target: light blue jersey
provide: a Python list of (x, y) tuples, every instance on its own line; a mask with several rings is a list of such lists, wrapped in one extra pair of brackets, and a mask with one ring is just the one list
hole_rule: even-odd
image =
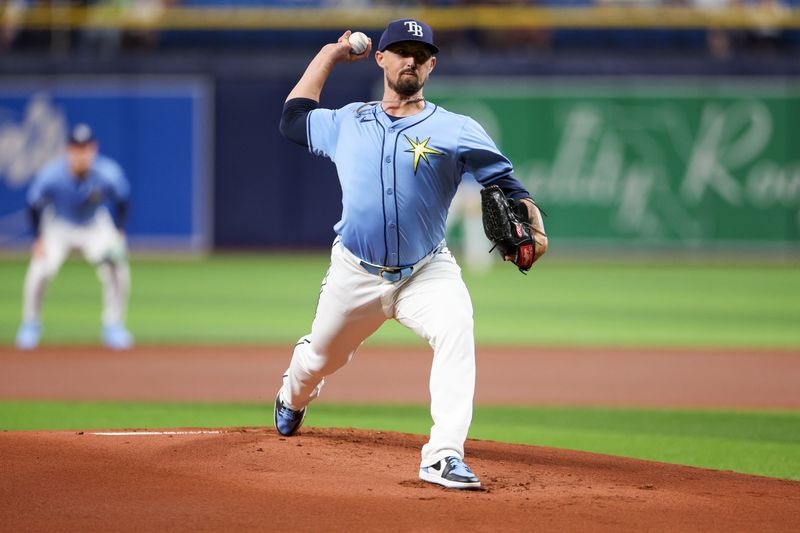
[(308, 146), (312, 153), (330, 158), (336, 165), (342, 190), (342, 218), (334, 228), (346, 248), (366, 262), (390, 267), (412, 265), (430, 253), (444, 239), (448, 209), (464, 173), (470, 173), (484, 187), (500, 180), (513, 191), (509, 196), (516, 199), (530, 195), (512, 176), (512, 166), (479, 124), (469, 117), (449, 112), (427, 101), (424, 110), (413, 116), (392, 120), (379, 105), (351, 104), (337, 110), (315, 109), (308, 114), (307, 125)]
[(79, 181), (70, 170), (66, 156), (60, 158), (48, 164), (37, 174), (28, 191), (27, 202), (33, 208), (40, 210), (52, 205), (56, 216), (76, 225), (90, 224), (99, 209), (107, 202), (117, 202), (127, 200), (129, 193), (129, 185), (120, 166), (109, 158), (98, 154), (85, 178)]

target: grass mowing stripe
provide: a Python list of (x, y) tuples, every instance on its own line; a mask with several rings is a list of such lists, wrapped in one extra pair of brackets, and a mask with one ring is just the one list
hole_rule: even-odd
[[(776, 477), (800, 480), (800, 412), (722, 411), (702, 411), (537, 407), (477, 406), (470, 434), (472, 438), (572, 449)], [(0, 429), (94, 429), (259, 426), (271, 426), (271, 405), (248, 404), (118, 403), (0, 401)], [(406, 406), (390, 405), (368, 406), (316, 403), (309, 412), (307, 425), (323, 427), (350, 427), (427, 434), (431, 424), (427, 406)]]
[(1, 401), (0, 406), (0, 430), (56, 430), (190, 427), (258, 426), (271, 423), (271, 413), (268, 406), (252, 404), (178, 403), (79, 402), (16, 401)]
[[(474, 304), (477, 343), (529, 345), (636, 346), (800, 347), (800, 305), (800, 270), (793, 265), (775, 266), (675, 264), (600, 264), (544, 260), (528, 278), (501, 264), (485, 275), (463, 274)], [(325, 254), (268, 254), (168, 260), (134, 257), (132, 262), (133, 288), (128, 322), (139, 343), (292, 343), (310, 328), (321, 282), (330, 260)], [(99, 337), (100, 287), (92, 269), (80, 260), (68, 261), (47, 292), (44, 344), (97, 342)], [(19, 321), (21, 289), (27, 263), (24, 259), (2, 258), (0, 266), (0, 316), (0, 344), (10, 345)], [(390, 321), (369, 342), (377, 344), (412, 344), (421, 342), (413, 333)]]

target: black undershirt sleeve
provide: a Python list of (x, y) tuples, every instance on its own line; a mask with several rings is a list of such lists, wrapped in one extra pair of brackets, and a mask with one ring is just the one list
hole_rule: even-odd
[(492, 182), (493, 185), (498, 185), (507, 198), (517, 200), (531, 196), (525, 188), (511, 173), (507, 175), (497, 179)]
[(123, 230), (127, 222), (129, 211), (129, 202), (126, 200), (119, 200), (116, 204), (116, 217), (114, 217), (114, 223), (118, 230)]
[(319, 106), (318, 102), (312, 99), (306, 98), (293, 98), (285, 102), (279, 126), (279, 129), (282, 135), (291, 141), (306, 147), (308, 147), (307, 130), (307, 124), (306, 120), (309, 112), (315, 109)]
[(37, 238), (40, 236), (41, 210), (34, 207), (28, 207), (28, 213), (34, 237)]

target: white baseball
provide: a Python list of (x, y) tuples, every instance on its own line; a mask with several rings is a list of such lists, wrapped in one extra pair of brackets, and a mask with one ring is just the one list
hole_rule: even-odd
[(352, 54), (359, 55), (364, 53), (367, 49), (369, 42), (368, 37), (364, 33), (360, 32), (353, 32), (349, 37), (350, 50)]

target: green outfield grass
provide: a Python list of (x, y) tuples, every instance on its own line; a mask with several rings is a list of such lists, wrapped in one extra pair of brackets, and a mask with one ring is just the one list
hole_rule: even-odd
[[(474, 300), (477, 341), (484, 344), (598, 346), (800, 348), (800, 268), (784, 265), (763, 266), (642, 263), (616, 264), (545, 260), (526, 278), (505, 264), (482, 276), (464, 274)], [(133, 287), (129, 324), (140, 344), (291, 343), (308, 330), (327, 263), (325, 255), (268, 255), (218, 256), (207, 259), (168, 259), (133, 258)], [(478, 406), (470, 437), (583, 450), (800, 480), (800, 412), (726, 412)], [(0, 402), (0, 429), (57, 429), (262, 426), (271, 422), (269, 405), (18, 402)], [(99, 335), (100, 287), (91, 268), (79, 260), (69, 261), (51, 287), (45, 309), (45, 344), (96, 343)], [(318, 403), (309, 416), (308, 425), (393, 430), (427, 435), (430, 424), (426, 406), (347, 406)], [(21, 288), (26, 266), (25, 260), (4, 258), (0, 260), (0, 344), (11, 345), (18, 324)], [(390, 321), (369, 342), (375, 344), (424, 344), (411, 333)]]
[[(544, 260), (526, 277), (505, 264), (482, 276), (464, 274), (474, 301), (477, 342), (489, 344), (600, 346), (800, 347), (800, 269), (795, 266), (732, 266), (681, 264), (603, 264)], [(328, 260), (325, 255), (267, 255), (217, 256), (206, 259), (165, 260), (134, 258), (132, 264), (134, 282), (128, 322), (139, 343), (291, 343), (308, 330)], [(52, 284), (45, 307), (45, 344), (97, 342), (99, 334), (100, 288), (91, 268), (80, 260), (70, 260)], [(3, 258), (0, 263), (0, 344), (11, 344), (19, 320), (21, 288), (26, 266), (25, 260)], [(388, 322), (369, 342), (377, 344), (421, 344), (420, 340), (396, 323)]]
[[(800, 480), (800, 412), (687, 411), (622, 409), (477, 406), (470, 434), (472, 438), (565, 448), (783, 478)], [(271, 424), (271, 406), (250, 404), (156, 404), (134, 403), (36, 402), (0, 401), (0, 429), (13, 430), (58, 429), (110, 429), (125, 428), (266, 426)], [(310, 411), (305, 424), (318, 427), (350, 427), (427, 434), (431, 423), (426, 406), (362, 406), (327, 404), (319, 402)]]

